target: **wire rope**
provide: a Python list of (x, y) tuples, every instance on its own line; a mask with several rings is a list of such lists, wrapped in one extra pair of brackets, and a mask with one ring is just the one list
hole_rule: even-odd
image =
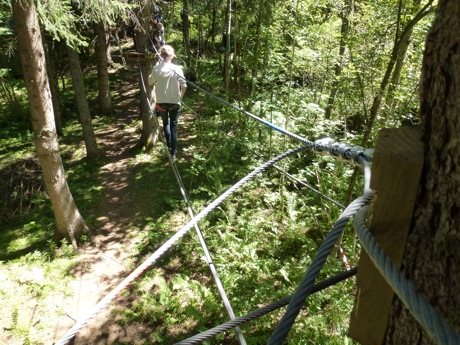
[[(315, 193), (321, 197), (325, 199), (339, 207), (345, 209), (346, 207), (335, 200), (326, 195), (315, 188), (302, 181), (293, 175), (289, 173), (277, 165), (273, 165), (273, 168), (277, 170), (281, 173), (285, 175), (299, 184)], [(258, 158), (266, 161), (267, 159), (259, 154), (248, 149), (240, 143), (236, 141), (242, 148)], [(206, 121), (206, 119), (194, 110), (188, 105), (183, 102), (181, 103), (187, 108), (194, 114), (200, 118), (204, 121)], [(234, 140), (235, 139), (223, 131), (220, 131), (224, 134), (230, 139)]]
[(355, 230), (364, 248), (379, 271), (411, 313), (423, 328), (437, 344), (444, 345), (456, 345), (460, 344), (460, 334), (456, 333), (439, 314), (427, 301), (424, 296), (417, 291), (413, 283), (405, 277), (377, 243), (369, 230), (366, 219), (370, 205), (364, 205), (357, 213), (354, 220)]
[[(358, 157), (361, 156), (369, 163), (372, 159), (373, 149), (366, 149), (357, 146), (353, 146), (343, 143), (337, 143), (331, 138), (324, 138), (314, 142), (286, 130), (243, 109), (234, 105), (227, 101), (202, 88), (196, 84), (179, 75), (178, 76), (189, 84), (200, 90), (210, 97), (261, 123), (277, 131), (305, 144), (308, 148), (312, 148), (318, 152), (329, 152), (334, 157), (344, 159), (354, 164), (359, 163)], [(177, 74), (177, 72), (171, 69), (173, 73)]]
[(288, 334), (308, 295), (308, 292), (316, 279), (321, 269), (348, 221), (362, 206), (367, 204), (372, 199), (373, 195), (372, 191), (366, 190), (363, 194), (352, 202), (342, 213), (328, 234), (318, 250), (291, 301), (285, 313), (272, 334), (268, 344), (273, 345), (283, 344)]
[[(259, 317), (263, 316), (288, 304), (291, 300), (293, 296), (288, 296), (281, 299), (238, 318), (207, 330), (177, 343), (174, 345), (186, 345), (200, 343), (205, 340), (232, 329), (233, 327), (242, 325)], [(338, 283), (355, 275), (358, 269), (357, 266), (348, 270), (340, 273), (332, 277), (313, 285), (310, 291), (308, 291), (308, 295), (318, 292)]]

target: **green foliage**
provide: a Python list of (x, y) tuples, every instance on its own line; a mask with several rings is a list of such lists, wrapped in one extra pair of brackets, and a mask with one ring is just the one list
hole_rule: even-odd
[(79, 19), (75, 14), (72, 7), (72, 0), (67, 0), (63, 1), (57, 0), (45, 0), (37, 2), (37, 11), (40, 19), (40, 23), (47, 32), (56, 40), (64, 40), (71, 46), (85, 46), (88, 44), (83, 36), (79, 32), (76, 27)]
[[(0, 104), (6, 103), (10, 102), (14, 104), (14, 98), (11, 92), (12, 85), (8, 75), (8, 69), (5, 67), (12, 67), (10, 58), (13, 54), (15, 46), (15, 41), (13, 28), (13, 24), (10, 1), (5, 1), (0, 3), (0, 85), (1, 83), (0, 92)], [(18, 64), (16, 60), (16, 66), (16, 69)]]
[(130, 4), (125, 1), (116, 1), (90, 0), (86, 1), (72, 0), (41, 0), (37, 2), (37, 10), (41, 24), (46, 31), (57, 41), (63, 40), (69, 45), (73, 47), (88, 46), (88, 41), (78, 28), (96, 22), (102, 22), (109, 26), (114, 24), (117, 20), (126, 18), (129, 11), (135, 7), (135, 5)]

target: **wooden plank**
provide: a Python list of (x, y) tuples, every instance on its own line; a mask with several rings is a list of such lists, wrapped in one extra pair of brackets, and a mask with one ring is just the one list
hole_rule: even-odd
[(123, 54), (115, 53), (112, 54), (112, 57), (123, 57), (128, 60), (147, 60), (156, 59), (158, 58), (158, 54), (154, 53), (148, 54), (136, 52), (124, 52)]
[[(420, 137), (419, 129), (415, 127), (404, 127), (397, 129), (384, 129), (380, 131), (374, 152), (372, 165), (371, 188), (376, 191), (369, 222), (370, 230), (376, 240), (396, 265), (400, 267), (404, 253), (405, 244), (411, 223), (414, 206), (423, 164), (423, 147)], [(386, 282), (363, 249), (361, 253), (357, 278), (357, 294), (350, 320), (349, 336), (363, 345), (381, 345), (386, 330), (394, 292)]]

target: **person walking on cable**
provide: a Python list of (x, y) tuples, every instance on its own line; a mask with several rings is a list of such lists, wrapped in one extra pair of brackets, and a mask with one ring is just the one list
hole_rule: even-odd
[(170, 154), (173, 159), (176, 157), (178, 136), (177, 131), (177, 127), (181, 102), (186, 90), (187, 86), (182, 67), (171, 62), (175, 56), (174, 49), (169, 45), (163, 45), (160, 50), (160, 57), (164, 60), (153, 68), (148, 80), (150, 85), (154, 85), (154, 91), (157, 115), (162, 117), (163, 129), (166, 141)]

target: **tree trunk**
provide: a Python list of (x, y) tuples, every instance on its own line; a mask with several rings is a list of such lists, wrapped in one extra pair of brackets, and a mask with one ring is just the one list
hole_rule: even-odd
[(100, 115), (104, 116), (109, 115), (113, 115), (113, 110), (111, 97), (110, 92), (110, 85), (108, 69), (109, 64), (107, 56), (108, 54), (108, 49), (104, 24), (103, 22), (98, 22), (100, 23), (94, 24), (94, 31), (96, 35), (95, 53), (96, 59), (97, 70), (98, 88), (99, 94), (98, 92), (99, 111)]
[[(141, 62), (140, 78), (139, 82), (141, 86), (140, 95), (140, 114), (142, 121), (142, 130), (140, 140), (136, 146), (140, 148), (144, 147), (146, 152), (150, 152), (157, 143), (159, 134), (159, 127), (158, 127), (154, 117), (154, 110), (152, 110), (149, 101), (152, 97), (153, 93), (153, 87), (148, 84), (148, 77), (151, 71), (150, 65), (146, 62)], [(152, 102), (153, 107), (154, 102)]]
[(233, 19), (234, 24), (233, 37), (233, 57), (232, 61), (233, 69), (233, 83), (232, 88), (239, 93), (240, 89), (240, 85), (239, 78), (241, 74), (240, 71), (240, 67), (239, 62), (240, 58), (238, 35), (239, 31), (238, 12), (237, 3), (238, 2), (234, 1), (234, 5), (232, 10), (234, 14), (233, 16), (234, 20)]
[(407, 25), (401, 34), (401, 36), (396, 38), (388, 65), (384, 76), (382, 80), (378, 91), (374, 98), (370, 111), (365, 132), (361, 144), (364, 148), (367, 145), (372, 133), (374, 123), (380, 108), (380, 105), (386, 89), (390, 80), (391, 75), (401, 49), (403, 48), (403, 43), (409, 39), (415, 25), (427, 15), (433, 11), (431, 7), (433, 0), (430, 0), (414, 17)]
[[(420, 118), (422, 122), (423, 138), (425, 145), (425, 166), (420, 186), (410, 234), (408, 238), (403, 265), (403, 272), (415, 285), (415, 286), (458, 333), (460, 333), (460, 295), (458, 289), (460, 282), (460, 201), (460, 181), (459, 177), (460, 161), (460, 139), (459, 135), (460, 119), (460, 2), (456, 0), (440, 0), (438, 7), (436, 17), (426, 42), (426, 48), (422, 65)], [(395, 298), (385, 344), (434, 344), (429, 336), (421, 330), (419, 325), (399, 300)]]
[(184, 47), (186, 55), (186, 64), (189, 69), (191, 68), (190, 43), (190, 23), (188, 15), (189, 15), (189, 9), (188, 0), (183, 0), (183, 8), (181, 13), (182, 25), (183, 39)]
[(76, 247), (78, 238), (83, 232), (87, 232), (88, 228), (77, 208), (67, 183), (59, 149), (52, 105), (51, 95), (47, 73), (41, 36), (36, 12), (33, 2), (26, 3), (20, 0), (12, 0), (13, 17), (24, 74), (24, 79), (28, 94), (31, 111), (31, 118), (34, 131), (35, 146), (42, 170), (46, 187), (54, 212), (56, 224), (55, 235), (57, 239), (67, 238)]
[(49, 82), (52, 99), (53, 109), (56, 127), (57, 135), (62, 136), (63, 134), (60, 103), (59, 90), (56, 69), (55, 59), (53, 59), (50, 48), (49, 39), (42, 33), (44, 51)]
[(256, 39), (253, 57), (251, 63), (251, 67), (252, 73), (251, 71), (250, 90), (250, 97), (252, 97), (254, 93), (255, 88), (255, 84), (254, 81), (256, 80), (258, 72), (259, 65), (258, 63), (260, 55), (262, 39), (261, 35), (262, 21), (262, 11), (259, 10), (257, 16), (255, 35)]
[[(140, 100), (140, 117), (142, 121), (142, 126), (141, 137), (133, 148), (134, 149), (140, 149), (145, 148), (146, 152), (150, 152), (158, 141), (159, 129), (153, 116), (154, 116), (149, 101), (152, 97), (153, 91), (153, 87), (148, 84), (148, 77), (151, 72), (152, 67), (147, 59), (145, 60), (140, 60), (139, 65), (140, 71), (139, 76)], [(147, 36), (145, 32), (139, 32), (136, 34), (138, 45), (142, 47), (147, 43)]]
[[(404, 43), (409, 41), (411, 35), (416, 24), (427, 15), (432, 12), (433, 8), (431, 7), (433, 0), (430, 0), (414, 17), (406, 26), (400, 37), (396, 37), (395, 42), (389, 62), (386, 71), (376, 95), (375, 95), (369, 114), (365, 131), (361, 142), (361, 146), (366, 147), (373, 131), (374, 124), (378, 114), (383, 96), (390, 80), (391, 75), (397, 61), (398, 56), (404, 47)], [(353, 193), (359, 169), (356, 166), (350, 179), (349, 187), (347, 193), (347, 201), (349, 201)]]
[(98, 158), (100, 154), (95, 137), (90, 111), (86, 95), (83, 75), (80, 64), (79, 55), (74, 49), (67, 45), (67, 52), (72, 79), (73, 86), (75, 93), (76, 103), (82, 127), (87, 156), (90, 159), (94, 159)]
[(226, 27), (225, 34), (226, 40), (226, 44), (224, 58), (224, 80), (225, 90), (228, 97), (229, 92), (230, 78), (231, 73), (230, 72), (230, 65), (231, 49), (230, 51), (231, 43), (231, 4), (232, 0), (227, 0), (226, 13), (225, 19)]
[[(382, 122), (381, 127), (385, 127), (387, 124), (395, 108), (395, 103), (396, 103), (394, 95), (399, 83), (406, 55), (409, 48), (410, 43), (413, 31), (413, 26), (407, 34), (402, 37), (399, 44), (400, 48), (397, 54), (396, 61), (386, 97), (386, 105), (384, 109), (383, 121)], [(400, 0), (400, 4), (398, 14), (398, 32), (401, 24), (402, 8), (402, 0)], [(415, 0), (413, 5), (411, 8), (415, 11), (420, 9), (420, 0)], [(400, 35), (397, 32), (397, 37)]]
[(218, 34), (218, 30), (217, 23), (218, 25), (217, 14), (217, 7), (214, 3), (212, 10), (212, 16), (210, 33), (211, 41), (213, 47), (215, 46), (216, 38), (217, 32)]
[(341, 28), (341, 33), (339, 45), (339, 53), (338, 60), (335, 65), (334, 75), (334, 79), (329, 97), (327, 106), (325, 112), (325, 118), (330, 120), (336, 96), (340, 84), (339, 79), (343, 66), (343, 62), (346, 45), (346, 40), (348, 35), (349, 29), (349, 18), (352, 8), (352, 0), (347, 0), (344, 5), (344, 9), (341, 11), (340, 16), (342, 21)]

